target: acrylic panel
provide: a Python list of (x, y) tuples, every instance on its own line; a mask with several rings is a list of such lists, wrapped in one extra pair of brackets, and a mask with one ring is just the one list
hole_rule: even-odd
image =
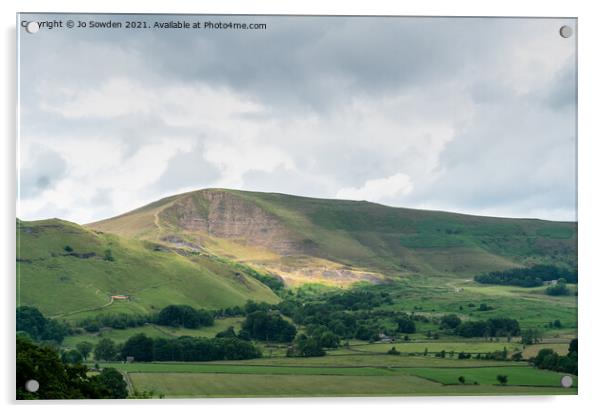
[(519, 395), (577, 395), (577, 18), (228, 15), (62, 14), (17, 14), (18, 68), (17, 333), (17, 399)]

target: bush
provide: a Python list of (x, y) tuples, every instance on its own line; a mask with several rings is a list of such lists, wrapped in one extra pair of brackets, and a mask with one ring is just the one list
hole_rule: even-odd
[(397, 351), (395, 347), (393, 347), (389, 350), (388, 350), (387, 354), (392, 355), (399, 355), (401, 354), (398, 350)]
[(114, 257), (111, 249), (108, 249), (104, 251), (104, 260), (111, 262), (115, 261), (115, 259)]
[(546, 295), (557, 296), (568, 295), (570, 294), (570, 290), (568, 289), (566, 285), (566, 281), (561, 279), (562, 280), (558, 280), (557, 284), (549, 286), (546, 290)]

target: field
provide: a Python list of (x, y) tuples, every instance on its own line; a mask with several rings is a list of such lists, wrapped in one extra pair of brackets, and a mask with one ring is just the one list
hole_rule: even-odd
[(257, 375), (251, 378), (243, 375), (229, 374), (201, 374), (187, 373), (183, 374), (171, 373), (154, 374), (150, 373), (136, 373), (129, 375), (133, 385), (137, 391), (151, 390), (169, 397), (259, 397), (348, 396), (406, 396), (463, 395), (519, 395), (576, 394), (576, 390), (559, 388), (485, 385), (473, 386), (467, 385), (447, 386), (414, 376), (384, 377), (370, 377), (369, 381), (365, 377), (349, 376), (337, 377), (336, 380), (327, 376), (303, 376)]
[[(226, 363), (158, 363), (102, 364), (106, 367), (114, 367), (126, 373), (135, 391), (152, 391), (157, 395), (169, 397), (215, 397), (308, 396), (429, 395), (542, 394), (576, 394), (576, 377), (573, 388), (567, 389), (560, 387), (561, 374), (532, 368), (525, 363), (516, 363), (469, 360), (441, 360), (436, 358), (388, 356), (363, 356), (352, 357), (330, 356), (319, 358), (295, 359), (279, 358)], [(496, 378), (498, 374), (508, 375), (508, 385), (499, 385)], [(466, 385), (458, 382), (458, 376), (464, 376)]]

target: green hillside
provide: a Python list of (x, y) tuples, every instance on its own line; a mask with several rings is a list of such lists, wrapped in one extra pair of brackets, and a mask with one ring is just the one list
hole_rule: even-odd
[[(34, 222), (17, 221), (18, 250), (17, 255), (17, 305), (32, 305), (38, 307), (45, 315), (70, 318), (88, 315), (92, 312), (105, 311), (147, 313), (174, 303), (187, 304), (197, 307), (216, 308), (242, 304), (249, 299), (276, 303), (278, 299), (270, 289), (245, 273), (243, 266), (235, 268), (224, 262), (205, 254), (194, 254), (174, 248), (167, 248), (150, 242), (124, 238), (114, 234), (99, 233), (70, 222), (54, 219)], [(124, 300), (111, 300), (112, 295), (122, 295), (130, 297)]]
[(264, 268), (280, 275), (290, 283), (319, 282), (338, 284), (362, 280), (375, 281), (412, 274), (433, 276), (470, 277), (477, 273), (539, 263), (552, 263), (572, 266), (576, 264), (577, 223), (555, 222), (532, 219), (512, 219), (474, 216), (444, 212), (394, 208), (368, 202), (308, 198), (281, 194), (215, 189), (208, 189), (170, 197), (118, 217), (90, 224), (90, 228), (162, 243), (204, 250)]

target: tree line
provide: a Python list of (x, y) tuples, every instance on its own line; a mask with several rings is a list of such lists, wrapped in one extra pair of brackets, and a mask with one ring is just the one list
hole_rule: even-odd
[(490, 318), (486, 320), (470, 321), (462, 321), (456, 314), (446, 314), (440, 320), (440, 328), (454, 334), (464, 337), (492, 337), (517, 336), (521, 334), (520, 324), (516, 319), (506, 318)]
[[(210, 338), (185, 336), (172, 339), (160, 338), (151, 338), (142, 333), (130, 337), (121, 347), (119, 352), (113, 354), (123, 361), (131, 357), (136, 361), (146, 362), (155, 361), (201, 361), (224, 360), (241, 360), (261, 357), (261, 351), (250, 342), (233, 337), (229, 338)], [(101, 357), (107, 354), (97, 354)]]
[(195, 329), (200, 327), (213, 325), (215, 314), (209, 310), (201, 309), (196, 309), (188, 305), (168, 305), (162, 309), (157, 313), (149, 315), (121, 313), (99, 314), (94, 317), (81, 320), (77, 323), (77, 326), (89, 332), (96, 332), (103, 328), (107, 327), (117, 329), (123, 329), (137, 327), (149, 323), (167, 326), (180, 327)]
[(578, 275), (577, 270), (571, 270), (550, 265), (544, 265), (540, 264), (529, 267), (520, 268), (516, 268), (500, 271), (495, 271), (484, 274), (477, 275), (473, 278), (476, 282), (484, 284), (509, 285), (524, 287), (535, 287), (543, 285), (544, 281), (549, 281), (563, 279), (568, 283), (578, 283)]

